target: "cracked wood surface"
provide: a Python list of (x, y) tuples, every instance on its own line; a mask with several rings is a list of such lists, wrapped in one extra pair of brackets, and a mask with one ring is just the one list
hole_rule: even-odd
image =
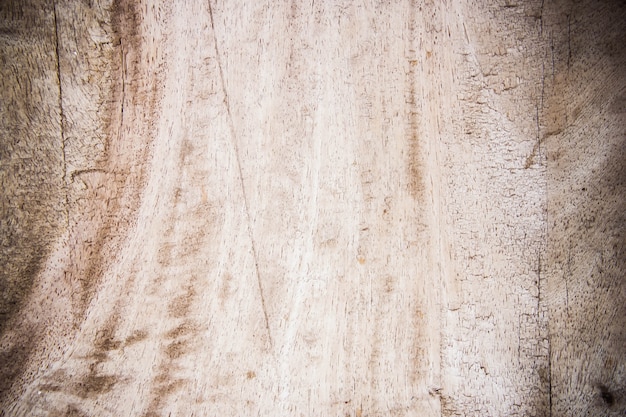
[(56, 416), (279, 415), (291, 416), (622, 415), (626, 407), (624, 187), (625, 61), (626, 8), (616, 3), (526, 1), (522, 2), (295, 2), (122, 1), (30, 1), (1, 3), (0, 51), (3, 58), (2, 157), (2, 303), (0, 307), (0, 408), (2, 415)]

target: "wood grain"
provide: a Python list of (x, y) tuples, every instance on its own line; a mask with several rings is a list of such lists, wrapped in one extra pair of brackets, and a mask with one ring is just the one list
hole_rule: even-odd
[(1, 415), (57, 416), (86, 415), (484, 416), (622, 415), (625, 409), (624, 254), (624, 131), (626, 10), (619, 4), (565, 1), (423, 2), (252, 2), (106, 0), (2, 4), (1, 50), (6, 64), (2, 70), (2, 231), (15, 238), (2, 240), (3, 297), (0, 341)]

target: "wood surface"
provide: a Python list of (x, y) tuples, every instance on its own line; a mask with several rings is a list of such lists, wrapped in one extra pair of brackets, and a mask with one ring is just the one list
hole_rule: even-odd
[(13, 416), (622, 416), (626, 410), (626, 219), (626, 47), (626, 8), (622, 2), (565, 1), (290, 1), (43, 1), (0, 2), (1, 108), (0, 174), (3, 188), (1, 213), (0, 415)]

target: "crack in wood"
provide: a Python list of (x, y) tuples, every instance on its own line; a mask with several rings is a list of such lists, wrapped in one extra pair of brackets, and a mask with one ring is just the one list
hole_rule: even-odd
[(63, 95), (61, 77), (60, 52), (59, 27), (57, 13), (57, 3), (55, 2), (53, 6), (54, 12), (55, 47), (57, 74), (57, 79), (59, 92), (58, 96), (60, 133), (61, 139), (62, 167), (62, 181), (65, 191), (64, 209), (66, 230), (69, 230), (69, 196), (67, 172), (66, 152), (65, 141), (65, 118), (63, 108)]
[(126, 65), (126, 59), (124, 51), (124, 45), (122, 40), (120, 36), (120, 48), (121, 70), (121, 89), (120, 112), (120, 120), (118, 132), (118, 138), (121, 142), (121, 140), (123, 129), (124, 117), (124, 113), (126, 81), (127, 70)]
[(268, 338), (270, 346), (273, 352), (274, 345), (270, 328), (261, 276), (258, 263), (258, 257), (255, 240), (253, 234), (248, 198), (244, 181), (241, 161), (239, 149), (237, 144), (235, 128), (230, 107), (229, 99), (224, 78), (222, 64), (217, 41), (217, 35), (215, 30), (213, 13), (211, 1), (209, 0), (208, 5), (211, 27), (213, 34), (214, 48), (219, 71), (221, 85), (224, 97), (224, 103), (228, 116), (229, 125), (231, 133), (231, 138), (236, 158), (240, 184), (242, 190), (245, 209), (247, 228), (251, 242), (251, 246), (261, 303)]

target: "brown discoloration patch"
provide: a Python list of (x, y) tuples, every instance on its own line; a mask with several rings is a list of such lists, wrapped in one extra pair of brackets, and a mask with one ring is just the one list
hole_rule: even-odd
[(168, 339), (175, 339), (192, 333), (197, 331), (196, 326), (193, 325), (185, 321), (184, 323), (167, 332), (164, 336)]
[(395, 287), (395, 283), (396, 279), (392, 276), (388, 274), (385, 278), (384, 292), (388, 294), (394, 291)]
[(223, 274), (223, 278), (222, 283), (220, 290), (220, 304), (223, 308), (225, 304), (225, 303), (228, 299), (230, 295), (231, 291), (231, 283), (233, 278), (231, 274), (227, 272)]
[(119, 321), (119, 317), (116, 313), (108, 318), (103, 327), (100, 331), (98, 331), (94, 340), (94, 346), (96, 350), (95, 354), (106, 352), (113, 350), (119, 349), (121, 345), (121, 341), (117, 340), (115, 337), (116, 328)]
[(167, 345), (165, 352), (168, 358), (172, 360), (172, 359), (176, 359), (180, 357), (185, 354), (188, 350), (188, 342), (186, 341), (176, 340), (178, 341), (174, 341)]
[(416, 199), (420, 199), (424, 191), (421, 164), (422, 166), (421, 157), (422, 159), (420, 141), (417, 132), (418, 123), (416, 113), (412, 112), (410, 113), (408, 127), (409, 130), (408, 135), (409, 135), (408, 142), (409, 147), (407, 168), (408, 174), (408, 184), (410, 195)]
[(196, 294), (196, 292), (193, 286), (189, 285), (185, 294), (178, 296), (172, 301), (168, 307), (168, 312), (172, 317), (177, 318), (181, 318), (186, 316), (189, 312), (190, 307)]
[[(405, 87), (406, 118), (405, 127), (405, 137), (408, 143), (408, 152), (406, 164), (407, 168), (407, 180), (409, 193), (415, 200), (421, 200), (424, 189), (422, 167), (422, 152), (419, 134), (420, 125), (419, 120), (420, 116), (418, 108), (418, 99), (416, 88), (417, 82), (417, 65), (411, 65), (411, 61), (417, 62), (416, 58), (408, 57)], [(409, 39), (416, 39), (416, 16), (415, 5), (411, 2), (409, 17)]]
[(0, 353), (0, 400), (3, 399), (3, 395), (8, 392), (15, 380), (19, 378), (33, 350), (36, 346), (37, 334), (37, 329), (32, 329), (28, 332), (24, 332), (14, 341), (12, 346), (8, 348), (4, 348)]
[(143, 416), (145, 417), (160, 416), (158, 412), (163, 405), (168, 396), (181, 389), (189, 382), (183, 379), (170, 379), (168, 372), (157, 376), (155, 380), (158, 384), (155, 390), (153, 399), (149, 405), (147, 410)]
[(182, 379), (175, 379), (173, 380), (168, 380), (163, 382), (157, 390), (157, 395), (164, 396), (169, 395), (178, 390), (182, 388), (189, 381)]
[(136, 343), (140, 342), (144, 340), (148, 337), (148, 332), (144, 330), (135, 330), (131, 335), (126, 338), (124, 342), (124, 346), (130, 346)]
[(539, 150), (540, 145), (540, 141), (537, 141), (533, 147), (532, 151), (526, 159), (526, 160), (524, 164), (524, 169), (527, 169), (531, 167)]
[[(198, 331), (197, 325), (188, 320), (184, 320), (182, 323), (166, 332), (164, 335), (169, 342), (164, 346), (162, 359), (158, 368), (159, 372), (153, 382), (155, 386), (154, 394), (145, 414), (145, 416), (157, 415), (164, 402), (172, 394), (183, 387), (188, 381), (176, 377), (173, 372), (177, 367), (183, 357), (188, 354), (192, 347), (193, 338), (193, 334)], [(168, 313), (171, 318), (176, 319), (180, 319), (189, 315), (192, 304), (196, 297), (196, 292), (194, 288), (196, 277), (192, 275), (183, 293), (174, 298), (168, 307)]]
[(102, 337), (102, 339), (98, 341), (99, 345), (96, 345), (100, 351), (108, 352), (109, 351), (119, 349), (121, 345), (121, 341), (114, 339), (113, 337), (105, 336), (106, 337)]
[(84, 376), (81, 381), (74, 385), (74, 389), (82, 398), (92, 398), (110, 391), (119, 381), (119, 377), (115, 375), (105, 374), (100, 374), (99, 370), (100, 364), (108, 359), (108, 355), (103, 351), (97, 352), (91, 357), (96, 359), (89, 367), (89, 373)]
[(181, 166), (184, 165), (193, 152), (194, 150), (194, 146), (192, 141), (188, 139), (184, 139), (181, 146), (180, 157), (180, 162)]
[(50, 417), (89, 417), (89, 415), (80, 410), (75, 404), (70, 404), (60, 410), (54, 410), (50, 411)]
[(158, 250), (157, 255), (157, 260), (163, 267), (169, 266), (172, 260), (173, 256), (173, 249), (175, 248), (175, 244), (167, 242), (164, 242)]
[(115, 313), (107, 319), (101, 329), (96, 333), (93, 344), (95, 348), (87, 360), (93, 360), (89, 366), (89, 372), (83, 376), (80, 382), (73, 384), (72, 390), (76, 392), (81, 398), (92, 398), (110, 391), (119, 380), (119, 376), (100, 373), (100, 365), (109, 359), (109, 352), (122, 348), (122, 342), (115, 337), (116, 328), (119, 321), (119, 315)]
[(76, 385), (76, 390), (79, 396), (84, 398), (93, 397), (109, 392), (120, 379), (114, 375), (98, 375), (91, 371), (81, 382)]
[(44, 384), (38, 385), (38, 390), (46, 392), (58, 392), (62, 390), (62, 386), (60, 384), (50, 383), (46, 383), (48, 384)]

